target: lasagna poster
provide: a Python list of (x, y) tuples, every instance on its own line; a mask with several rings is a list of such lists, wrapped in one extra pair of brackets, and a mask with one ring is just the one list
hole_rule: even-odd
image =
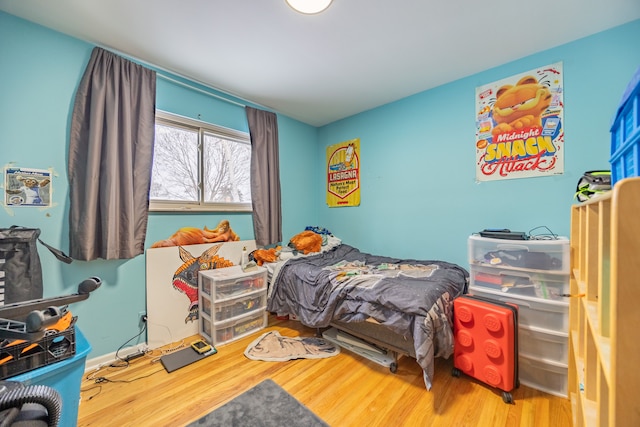
[(557, 175), (564, 172), (563, 90), (562, 79), (562, 63), (556, 63), (476, 88), (476, 181), (487, 181)]
[(360, 165), (359, 161), (360, 153), (360, 139), (353, 139), (351, 140), (329, 146), (326, 150), (327, 160), (327, 205), (330, 207), (359, 206), (360, 202)]

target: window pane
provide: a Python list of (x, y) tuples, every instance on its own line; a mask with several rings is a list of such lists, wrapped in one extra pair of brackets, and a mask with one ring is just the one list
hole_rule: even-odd
[(251, 203), (250, 184), (250, 164), (251, 148), (249, 144), (221, 138), (212, 134), (205, 133), (204, 138), (203, 165), (204, 181), (204, 202), (209, 203)]
[(218, 211), (251, 212), (250, 183), (250, 168), (251, 146), (248, 133), (225, 128), (169, 113), (158, 111), (156, 115), (156, 135), (149, 207), (151, 211), (193, 212), (202, 211)]
[(156, 123), (153, 166), (150, 199), (155, 200), (189, 202), (197, 203), (199, 199), (198, 190), (198, 131)]

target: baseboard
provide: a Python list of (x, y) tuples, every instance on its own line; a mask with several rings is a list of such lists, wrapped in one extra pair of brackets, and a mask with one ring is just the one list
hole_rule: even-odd
[[(116, 352), (112, 352), (95, 358), (89, 359), (85, 362), (85, 373), (92, 371), (111, 364), (118, 361), (118, 359), (116, 356)], [(145, 342), (137, 345), (130, 347), (125, 348), (119, 351), (118, 355), (120, 359), (124, 359), (128, 356), (134, 354), (147, 351), (148, 347)]]

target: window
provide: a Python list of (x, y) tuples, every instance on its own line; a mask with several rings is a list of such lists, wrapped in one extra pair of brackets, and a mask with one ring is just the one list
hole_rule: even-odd
[(156, 112), (154, 154), (150, 198), (150, 211), (251, 211), (250, 172), (251, 144), (248, 133), (232, 130), (163, 112)]

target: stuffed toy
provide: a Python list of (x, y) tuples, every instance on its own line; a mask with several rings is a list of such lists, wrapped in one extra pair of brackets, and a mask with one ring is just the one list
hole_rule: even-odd
[(306, 230), (290, 238), (289, 246), (299, 251), (304, 253), (305, 255), (314, 252), (320, 252), (322, 244), (322, 236), (312, 231)]
[(236, 241), (240, 240), (239, 236), (231, 229), (230, 224), (228, 220), (222, 220), (215, 229), (208, 229), (205, 225), (204, 229), (200, 229), (193, 227), (183, 227), (173, 234), (170, 238), (156, 242), (150, 247), (152, 248), (178, 246), (197, 244)]
[(249, 258), (255, 261), (257, 265), (262, 266), (264, 262), (275, 262), (278, 258), (281, 247), (277, 246), (272, 248), (266, 249), (257, 249), (251, 253)]

